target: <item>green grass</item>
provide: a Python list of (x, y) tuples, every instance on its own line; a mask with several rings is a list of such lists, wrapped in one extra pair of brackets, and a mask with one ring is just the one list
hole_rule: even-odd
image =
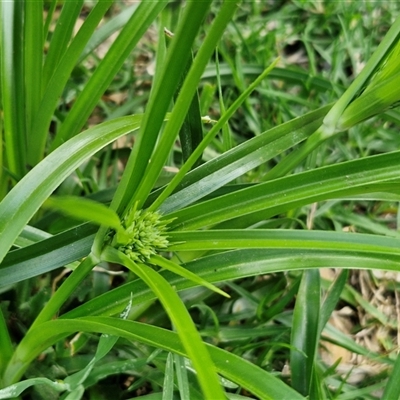
[(399, 70), (397, 57), (400, 31), (399, 3), (213, 1), (189, 2), (184, 6), (156, 0), (131, 4), (115, 1), (58, 3), (54, 0), (47, 2), (1, 3), (0, 92), (2, 145), (0, 183), (0, 398), (67, 399), (147, 398), (152, 399), (394, 399), (400, 395), (397, 383), (399, 374), (397, 309), (400, 263), (398, 222), (399, 184)]

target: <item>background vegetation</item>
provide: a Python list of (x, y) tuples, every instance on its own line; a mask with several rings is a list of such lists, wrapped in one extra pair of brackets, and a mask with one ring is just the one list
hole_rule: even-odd
[(400, 397), (398, 348), (399, 282), (399, 110), (399, 2), (224, 1), (132, 3), (107, 0), (96, 2), (1, 2), (1, 81), (2, 137), (0, 202), (0, 398), (67, 399), (145, 398), (150, 399), (247, 399), (394, 399)]

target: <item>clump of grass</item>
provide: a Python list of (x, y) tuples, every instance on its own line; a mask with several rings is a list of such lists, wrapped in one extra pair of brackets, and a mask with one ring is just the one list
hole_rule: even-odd
[[(85, 11), (91, 13), (78, 37), (67, 33), (81, 13), (79, 2), (65, 2), (57, 29), (47, 34), (53, 14), (58, 15), (56, 1), (49, 6), (44, 39), (42, 2), (28, 2), (24, 13), (17, 3), (13, 19), (7, 19), (12, 3), (0, 4), (2, 21), (26, 23), (25, 44), (19, 41), (19, 25), (2, 24), (2, 98), (7, 159), (2, 170), (0, 216), (0, 300), (0, 385), (16, 396), (28, 387), (42, 398), (72, 397), (152, 394), (167, 399), (243, 397), (304, 399), (341, 398), (397, 398), (400, 362), (395, 353), (394, 321), (381, 311), (382, 302), (374, 302), (368, 289), (352, 285), (345, 271), (330, 279), (319, 276), (318, 268), (399, 270), (397, 173), (399, 169), (398, 132), (393, 127), (400, 122), (398, 110), (384, 111), (397, 102), (397, 51), (398, 21), (389, 35), (390, 46), (369, 62), (398, 9), (398, 4), (314, 3), (299, 1), (287, 3), (245, 2), (236, 10), (235, 2), (187, 2), (182, 9), (159, 2), (144, 2), (107, 14), (114, 1), (103, 1)], [(344, 376), (339, 358), (322, 356), (323, 339), (379, 365), (366, 382), (355, 381), (351, 370)], [(131, 63), (150, 39), (144, 33), (151, 25), (155, 67), (142, 86), (132, 74)], [(63, 206), (74, 217), (93, 224), (64, 221), (41, 206), (54, 190), (61, 195), (90, 196), (85, 205), (69, 198)], [(356, 335), (380, 324), (386, 328), (383, 346), (361, 346)], [(334, 309), (351, 308), (353, 326), (345, 332), (334, 326)], [(102, 92), (128, 91), (128, 102), (111, 111)], [(91, 55), (95, 44), (123, 29), (104, 58)], [(60, 95), (76, 84), (77, 78), (87, 82), (82, 91), (74, 89), (75, 102), (61, 105)], [(125, 135), (135, 136), (122, 151), (106, 146)], [(107, 120), (79, 134), (80, 129), (100, 116), (99, 108)], [(200, 117), (209, 114), (216, 123), (208, 132)], [(176, 33), (169, 44), (165, 43), (164, 27)], [(50, 296), (48, 287), (61, 277), (61, 286)], [(108, 14), (110, 21), (96, 31), (98, 22)], [(122, 390), (117, 378), (130, 376)], [(118, 317), (129, 304), (128, 311), (126, 321)], [(38, 390), (42, 384), (51, 389), (51, 395)], [(399, 285), (384, 283), (391, 294)], [(216, 46), (220, 57), (218, 66), (213, 62)], [(133, 272), (135, 279), (126, 279), (125, 268)], [(48, 234), (56, 225), (59, 236)], [(66, 265), (61, 275), (51, 272)], [(53, 201), (62, 209), (60, 196)], [(40, 80), (45, 90), (35, 89)], [(22, 82), (30, 87), (20, 91)], [(360, 123), (378, 112), (374, 119)]]

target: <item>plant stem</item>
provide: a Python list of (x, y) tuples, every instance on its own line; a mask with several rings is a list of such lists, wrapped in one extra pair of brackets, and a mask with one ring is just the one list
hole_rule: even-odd
[(65, 281), (60, 287), (42, 310), (32, 325), (30, 329), (31, 330), (38, 325), (53, 318), (63, 304), (92, 269), (100, 260), (91, 253), (82, 262)]
[(2, 386), (2, 380), (1, 378), (8, 362), (9, 362), (13, 352), (13, 349), (11, 340), (3, 313), (0, 307), (0, 341), (1, 345), (0, 358), (0, 389)]

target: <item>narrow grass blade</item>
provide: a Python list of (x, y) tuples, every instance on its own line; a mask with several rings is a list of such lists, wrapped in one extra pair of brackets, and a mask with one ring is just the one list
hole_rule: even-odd
[[(258, 158), (263, 156), (263, 160), (267, 160), (274, 155), (280, 154), (288, 146), (292, 146), (301, 142), (314, 132), (322, 122), (323, 118), (329, 110), (332, 105), (328, 105), (272, 128), (245, 142), (237, 146), (230, 151), (223, 154), (211, 160), (186, 176), (182, 181), (182, 186), (187, 187), (203, 178), (207, 178), (210, 173), (215, 173), (219, 170), (224, 169), (224, 175), (230, 174), (235, 170), (241, 171), (245, 166), (244, 162), (239, 163), (240, 168), (234, 168), (234, 162), (239, 162), (239, 160), (251, 160), (254, 166)], [(274, 70), (273, 68), (266, 76), (270, 76)], [(232, 167), (232, 171), (228, 170), (230, 163)], [(167, 199), (165, 203), (169, 203), (172, 199)], [(263, 155), (268, 152), (268, 157)], [(248, 166), (245, 170), (247, 173)], [(202, 182), (204, 187), (205, 181)], [(212, 180), (216, 183), (218, 181)], [(288, 155), (285, 160), (289, 157)]]
[(324, 131), (328, 136), (335, 131), (336, 124), (342, 114), (348, 105), (366, 84), (378, 67), (389, 53), (391, 49), (395, 46), (400, 35), (400, 17), (397, 18), (384, 38), (361, 72), (327, 115), (324, 120)]
[(187, 370), (185, 366), (185, 362), (183, 357), (177, 354), (174, 354), (174, 360), (176, 373), (177, 381), (180, 397), (182, 399), (189, 399), (190, 397), (189, 380), (188, 382)]
[[(303, 86), (308, 89), (314, 89), (325, 93), (333, 91), (336, 88), (340, 86), (327, 79), (320, 76), (310, 76), (307, 71), (290, 69), (291, 68), (280, 68), (278, 67), (273, 70), (269, 76), (270, 79), (277, 79), (289, 83)], [(254, 76), (255, 77), (262, 73), (264, 67), (260, 65), (249, 64), (242, 66), (242, 74), (248, 77)], [(233, 74), (231, 66), (227, 63), (221, 62), (220, 65), (220, 78), (231, 77)], [(202, 77), (204, 80), (215, 77), (216, 66), (210, 63), (207, 67)]]
[[(190, 104), (190, 107), (187, 114), (179, 133), (180, 140), (181, 144), (183, 161), (187, 161), (190, 156), (201, 141), (203, 137), (203, 125), (201, 117), (200, 110), (199, 101), (197, 92), (196, 92)], [(192, 168), (198, 166), (202, 160), (200, 156)]]
[(318, 270), (308, 270), (304, 272), (297, 297), (294, 311), (291, 338), (291, 344), (293, 348), (290, 355), (290, 361), (292, 385), (297, 391), (306, 396), (310, 395), (312, 377), (314, 372), (314, 364), (316, 361), (316, 355), (319, 338), (320, 291), (320, 278)]
[[(254, 215), (259, 221), (300, 205), (309, 204), (313, 202), (357, 194), (374, 192), (386, 181), (398, 181), (399, 151), (385, 154), (342, 163), (270, 181), (191, 206), (179, 211), (169, 214), (167, 218), (176, 218), (171, 224), (171, 228), (189, 230), (200, 227), (214, 224), (244, 215), (248, 215), (250, 225)], [(391, 192), (398, 187), (392, 183), (386, 186), (386, 191)], [(263, 214), (255, 214), (263, 210)]]
[(360, 306), (370, 315), (384, 326), (391, 327), (389, 328), (396, 329), (397, 327), (397, 321), (395, 316), (390, 317), (377, 308), (373, 305), (359, 293), (359, 292), (349, 285), (346, 286), (346, 291), (351, 297), (354, 303)]
[[(43, 0), (38, 1), (29, 1), (24, 3), (24, 42), (25, 46), (24, 51), (24, 69), (26, 98), (25, 105), (26, 126), (27, 128), (26, 136), (29, 138), (32, 134), (32, 120), (37, 113), (41, 99), (41, 92), (42, 88), (41, 83), (43, 59), (43, 46), (44, 42), (43, 33)], [(29, 155), (30, 149), (28, 144), (28, 154), (27, 158), (29, 164)]]
[(376, 384), (372, 384), (365, 387), (354, 389), (354, 386), (343, 384), (339, 385), (335, 384), (343, 389), (342, 393), (336, 395), (335, 400), (351, 400), (355, 399), (372, 400), (376, 400), (377, 397), (371, 393), (381, 393), (385, 386), (385, 382), (383, 381)]
[(305, 143), (298, 148), (293, 151), (280, 162), (269, 171), (264, 176), (262, 180), (265, 181), (276, 179), (282, 177), (287, 174), (291, 171), (295, 169), (301, 162), (305, 160), (307, 156), (311, 154), (313, 150), (317, 149), (326, 139), (317, 131), (308, 137)]
[(383, 356), (382, 354), (372, 351), (355, 342), (355, 340), (348, 335), (344, 333), (340, 330), (334, 327), (329, 323), (325, 327), (323, 334), (322, 339), (329, 342), (348, 350), (353, 353), (361, 355), (371, 360), (388, 365), (392, 366), (395, 364), (391, 358)]
[(163, 257), (162, 257), (156, 255), (151, 257), (149, 261), (154, 264), (163, 268), (192, 281), (202, 286), (204, 286), (213, 291), (225, 297), (230, 297), (229, 295), (214, 285), (211, 284), (197, 275), (177, 264)]
[[(213, 127), (204, 138), (197, 148), (193, 152), (187, 161), (151, 206), (151, 209), (155, 209), (159, 208), (164, 213), (166, 212), (167, 206), (161, 207), (161, 205), (166, 199), (176, 188), (190, 170), (198, 158), (223, 126), (239, 107), (242, 103), (251, 93), (257, 86), (270, 72), (274, 67), (275, 63), (273, 63), (248, 87), (246, 91), (242, 93), (236, 101), (231, 105), (227, 111)], [(206, 168), (209, 167), (208, 162), (205, 167), (200, 167), (202, 171), (210, 171)], [(213, 179), (214, 190), (219, 187)], [(180, 198), (189, 198), (186, 196), (180, 196)], [(242, 171), (237, 169), (236, 169), (236, 171)], [(193, 172), (196, 173), (197, 169)], [(203, 191), (205, 188), (203, 185)], [(195, 201), (198, 197), (192, 201)]]
[(1, 40), (0, 44), (1, 58), (0, 68), (2, 105), (3, 111), (3, 123), (6, 160), (7, 160), (7, 167), (11, 176), (18, 180), (25, 174), (26, 168), (26, 148), (24, 102), (25, 97), (23, 67), (23, 51), (24, 47), (22, 43), (23, 2), (11, 2), (5, 1), (0, 3), (0, 11), (1, 23), (0, 36)]
[(386, 252), (400, 255), (400, 250), (398, 247), (398, 239), (384, 236), (354, 233), (321, 231), (316, 230), (312, 231), (272, 229), (249, 229), (243, 230), (237, 229), (227, 230), (218, 229), (214, 230), (192, 231), (183, 231), (169, 232), (170, 250), (175, 251), (210, 250), (223, 250), (239, 248), (291, 248), (314, 249), (329, 249), (363, 251), (369, 252), (386, 253)]
[(400, 72), (372, 88), (353, 101), (345, 110), (338, 121), (337, 128), (338, 131), (346, 130), (358, 123), (363, 121), (375, 115), (380, 114), (397, 104), (400, 99), (400, 92), (398, 88), (400, 87)]
[(50, 25), (52, 21), (55, 9), (57, 5), (57, 0), (50, 0), (48, 5), (48, 9), (46, 18), (44, 24), (44, 30), (43, 28), (44, 33), (43, 36), (45, 40), (48, 38), (49, 30)]
[[(182, 158), (183, 162), (187, 161), (191, 154), (201, 141), (203, 137), (203, 130), (198, 93), (196, 90), (190, 103), (190, 107), (179, 131), (179, 135), (182, 153)], [(189, 71), (193, 61), (193, 54), (192, 54), (182, 75), (174, 95), (174, 102), (178, 97), (185, 79)], [(167, 33), (166, 35), (167, 45), (170, 39)], [(200, 158), (196, 163), (198, 165), (201, 160)]]
[[(347, 281), (348, 277), (348, 270), (340, 271), (340, 274), (329, 289), (323, 302), (321, 308), (319, 324), (319, 334), (320, 336), (324, 328), (336, 307)], [(373, 240), (371, 237), (371, 241)]]
[[(5, 171), (4, 173), (3, 167), (5, 164), (5, 157), (3, 146), (0, 149), (0, 166), (3, 166), (0, 170), (0, 201), (3, 199), (6, 194), (8, 190), (8, 180), (5, 176)], [(4, 142), (3, 137), (3, 122), (0, 118), (0, 139), (2, 143)], [(2, 107), (1, 102), (1, 93), (0, 96), (0, 107)], [(1, 92), (1, 88), (0, 89), (0, 94)], [(0, 85), (1, 86), (1, 82)]]
[[(5, 318), (4, 317), (2, 309), (0, 307), (0, 341), (1, 345), (0, 360), (0, 376), (2, 376), (11, 357), (13, 353), (13, 346)], [(3, 387), (1, 378), (0, 380), (0, 388)]]
[(173, 400), (174, 382), (174, 370), (173, 353), (168, 353), (165, 369), (164, 383), (163, 386), (162, 400)]
[(79, 197), (69, 196), (60, 196), (58, 197), (51, 197), (42, 205), (46, 208), (56, 210), (74, 218), (86, 222), (90, 222), (112, 228), (116, 230), (121, 229), (121, 222), (116, 212), (105, 205), (92, 200)]
[[(384, 201), (390, 198), (394, 201), (399, 201), (400, 197), (400, 186), (389, 180), (387, 183), (376, 183), (368, 185), (357, 186), (356, 188), (348, 189), (347, 194), (340, 195), (336, 196), (344, 201), (349, 201), (363, 199), (371, 201), (371, 200)], [(223, 222), (217, 225), (216, 228), (221, 229), (231, 228), (238, 229), (246, 228), (265, 219), (269, 219), (273, 215), (277, 215), (274, 210), (271, 214), (271, 210), (266, 210), (248, 214), (247, 215)], [(282, 204), (282, 210), (285, 209), (287, 211), (295, 208), (300, 205), (311, 204), (312, 202), (305, 201), (301, 204), (299, 203), (295, 206), (291, 205), (286, 207)], [(327, 197), (322, 197), (315, 201), (327, 200)], [(235, 192), (234, 190), (229, 193)], [(398, 236), (395, 233), (394, 236)]]
[(80, 56), (79, 55), (78, 63), (82, 62), (90, 53), (100, 45), (114, 33), (123, 28), (129, 21), (139, 4), (135, 3), (126, 8), (119, 13), (114, 16), (99, 27), (90, 38)]
[(47, 385), (57, 392), (61, 392), (66, 391), (67, 387), (64, 383), (60, 382), (54, 382), (47, 378), (41, 377), (35, 378), (27, 379), (12, 385), (0, 390), (0, 399), (5, 399), (16, 398), (20, 395), (27, 389), (30, 387), (38, 385)]
[[(6, 377), (8, 382), (13, 382), (21, 373), (26, 366), (35, 356), (61, 338), (77, 331), (106, 333), (122, 337), (181, 355), (185, 357), (189, 355), (186, 351), (177, 334), (167, 330), (146, 324), (114, 318), (104, 317), (83, 317), (85, 318), (49, 321), (36, 328), (29, 336), (25, 336), (18, 351), (14, 356)], [(255, 365), (229, 352), (208, 344), (205, 344), (214, 364), (221, 375), (243, 387), (262, 400), (305, 400), (302, 396), (276, 377)], [(221, 398), (213, 395), (209, 399)]]
[[(360, 252), (358, 248), (339, 251), (337, 247), (330, 249), (295, 248), (285, 247), (278, 249), (265, 247), (226, 251), (202, 257), (182, 265), (184, 267), (210, 282), (225, 282), (230, 280), (259, 275), (292, 270), (298, 271), (309, 268), (330, 268), (376, 269), (398, 271), (400, 264), (400, 255), (390, 252), (370, 252), (366, 251)], [(110, 315), (119, 314), (133, 292), (133, 305), (152, 300), (154, 296), (142, 281), (134, 281), (89, 301), (64, 315), (68, 318), (90, 315)], [(193, 282), (167, 271), (159, 272), (172, 285), (178, 290), (186, 289), (197, 285)]]
[[(127, 164), (122, 178), (112, 203), (112, 207), (121, 212), (137, 202), (140, 209), (157, 178), (171, 147), (162, 140), (157, 147), (162, 150), (162, 155), (153, 154), (157, 139), (167, 111), (185, 67), (191, 55), (191, 49), (201, 23), (210, 5), (210, 0), (200, 2), (189, 2), (185, 8), (184, 13), (172, 41), (159, 76), (155, 78), (154, 84), (146, 110), (143, 123), (136, 142)], [(171, 122), (169, 122), (161, 138), (168, 138), (168, 141), (174, 140), (185, 117), (189, 104), (181, 104), (177, 103), (174, 108), (176, 114), (171, 116), (174, 120), (175, 128), (171, 130)], [(180, 98), (186, 94), (185, 101), (191, 100), (195, 91), (198, 80), (198, 78), (189, 84), (188, 89), (182, 88)], [(155, 162), (151, 178), (147, 171)], [(145, 185), (145, 189), (141, 189), (141, 185)], [(208, 58), (202, 62), (207, 63)], [(202, 67), (199, 72), (203, 71)]]
[(116, 74), (120, 69), (129, 54), (161, 10), (167, 5), (167, 2), (142, 1), (139, 5), (128, 22), (123, 29), (95, 71), (86, 85), (83, 91), (77, 99), (60, 129), (57, 133), (51, 148), (53, 150), (70, 138), (76, 135), (84, 125), (96, 105)]
[(88, 255), (93, 242), (95, 233), (99, 228), (95, 226), (86, 224), (57, 235), (24, 248), (9, 252), (0, 265), (0, 288), (12, 285), (23, 280), (38, 276), (64, 266), (71, 268), (69, 264)]
[[(86, 18), (83, 24), (69, 46), (65, 51), (60, 61), (51, 73), (48, 83), (43, 89), (43, 94), (36, 102), (37, 112), (32, 113), (32, 121), (31, 134), (29, 138), (28, 155), (28, 160), (31, 166), (35, 165), (44, 157), (46, 142), (48, 138), (48, 129), (59, 99), (83, 49), (106, 12), (112, 4), (112, 0), (105, 0), (97, 3)], [(39, 78), (35, 77), (36, 80), (40, 82)], [(42, 57), (43, 48), (40, 55)]]
[(74, 27), (83, 6), (83, 0), (77, 0), (70, 2), (65, 2), (57, 22), (54, 32), (53, 32), (43, 68), (43, 75), (42, 88), (45, 89), (64, 54), (71, 39)]
[(382, 400), (391, 400), (400, 399), (400, 387), (399, 383), (400, 373), (400, 358), (398, 354), (393, 369), (390, 375), (382, 397)]
[[(216, 72), (217, 82), (218, 96), (220, 112), (221, 115), (225, 114), (226, 110), (223, 97), (219, 66), (219, 53), (217, 47), (215, 60)], [(233, 145), (231, 134), (228, 123), (228, 121), (222, 128), (223, 148), (225, 152), (231, 149)], [(246, 98), (245, 101), (246, 103)]]
[(118, 263), (123, 265), (139, 276), (152, 290), (163, 305), (177, 331), (183, 345), (196, 370), (198, 379), (204, 395), (206, 399), (219, 398), (224, 398), (224, 394), (221, 387), (216, 374), (213, 363), (205, 346), (186, 308), (175, 291), (165, 280), (162, 276), (149, 267), (140, 264), (136, 264), (123, 254), (107, 246), (102, 255), (105, 261)]

